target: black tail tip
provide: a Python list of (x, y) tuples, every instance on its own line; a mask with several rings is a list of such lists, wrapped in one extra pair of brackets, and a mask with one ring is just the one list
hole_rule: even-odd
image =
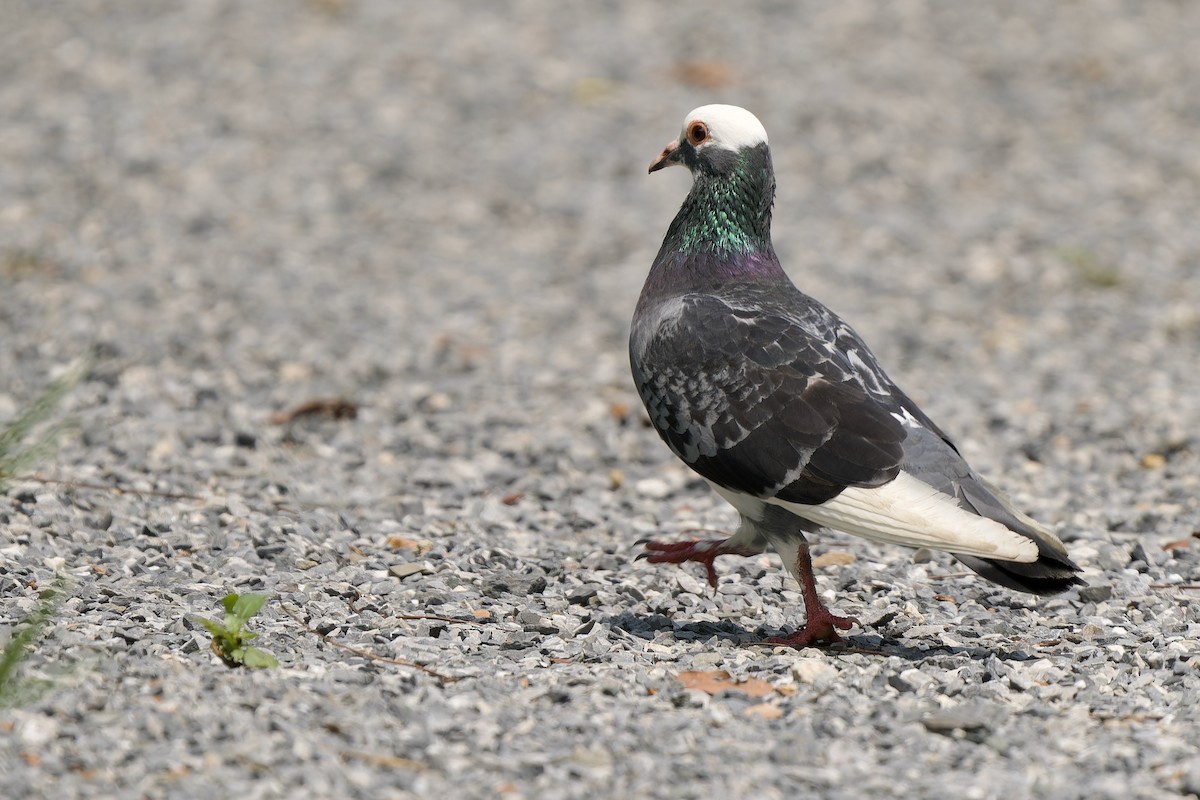
[(1068, 559), (1052, 560), (1043, 557), (1034, 563), (1007, 562), (959, 555), (958, 560), (991, 582), (1013, 590), (1043, 596), (1059, 594), (1075, 586), (1087, 585), (1078, 575), (1080, 568)]

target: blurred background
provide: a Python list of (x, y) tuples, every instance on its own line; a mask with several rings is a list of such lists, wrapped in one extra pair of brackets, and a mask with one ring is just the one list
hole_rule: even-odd
[[(670, 8), (623, 2), (396, 3), (363, 1), (0, 3), (0, 417), (81, 350), (99, 343), (104, 383), (77, 400), (94, 422), (85, 460), (93, 467), (189, 472), (195, 450), (262, 426), (269, 412), (311, 395), (352, 395), (383, 428), (427, 406), (472, 430), (488, 414), (519, 430), (549, 415), (568, 438), (575, 418), (604, 419), (600, 404), (637, 405), (626, 379), (625, 328), (643, 276), (688, 183), (683, 171), (646, 177), (646, 166), (694, 106), (716, 101), (751, 108), (769, 129), (779, 180), (775, 244), (796, 283), (852, 321), (900, 381), (973, 451), (976, 433), (1011, 428), (1018, 452), (1002, 468), (1081, 458), (1106, 495), (1115, 465), (1136, 469), (1145, 455), (1188, 453), (1199, 410), (1197, 381), (1200, 126), (1200, 7), (1183, 2), (805, 3), (694, 3)], [(1006, 459), (990, 447), (973, 458)]]
[[(1166, 0), (651, 3), (628, 0), (398, 3), (387, 0), (0, 1), (0, 424), (12, 418), (84, 351), (97, 353), (90, 372), (64, 403), (80, 429), (38, 471), (57, 483), (17, 482), (0, 505), (0, 622), (11, 629), (62, 569), (74, 580), (61, 625), (37, 658), (97, 654), (78, 680), (20, 719), (0, 758), (17, 794), (117, 775), (148, 797), (167, 785), (238, 797), (263, 777), (314, 795), (404, 796), (468, 791), (513, 797), (535, 775), (548, 796), (602, 797), (616, 774), (626, 796), (795, 796), (818, 785), (830, 794), (1028, 796), (1160, 797), (1185, 785), (1180, 759), (1196, 737), (1182, 693), (1193, 676), (1200, 516), (1200, 3)], [(961, 629), (978, 650), (828, 660), (840, 693), (809, 685), (770, 701), (785, 720), (744, 715), (726, 698), (694, 703), (664, 669), (751, 663), (795, 688), (790, 655), (759, 654), (726, 637), (795, 624), (797, 609), (770, 558), (721, 565), (724, 592), (713, 596), (691, 573), (631, 562), (635, 539), (734, 525), (733, 513), (684, 470), (646, 426), (628, 374), (625, 337), (640, 285), (690, 181), (685, 171), (645, 172), (692, 108), (715, 101), (747, 106), (767, 126), (778, 176), (775, 246), (795, 283), (852, 322), (896, 379), (1021, 506), (1063, 534), (1098, 591), (1025, 605), (976, 581), (930, 583), (950, 559), (915, 564), (909, 551), (828, 537), (847, 552), (821, 579), (893, 641), (925, 613), (914, 648)], [(184, 615), (206, 613), (233, 586), (272, 594), (256, 628), (291, 668), (279, 681), (222, 675)], [(985, 747), (916, 725), (914, 715), (969, 690), (1012, 711), (1003, 732)], [(348, 640), (472, 677), (448, 688), (330, 650), (274, 609), (286, 599)], [(482, 609), (500, 624), (436, 629), (390, 615), (427, 607), (462, 616)], [(405, 756), (347, 767), (341, 748)], [(928, 691), (890, 680), (926, 664)], [(559, 657), (520, 673), (553, 640)], [(209, 782), (214, 757), (230, 782)]]

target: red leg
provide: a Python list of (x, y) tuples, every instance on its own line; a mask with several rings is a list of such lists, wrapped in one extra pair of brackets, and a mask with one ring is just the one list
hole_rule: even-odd
[(847, 630), (859, 622), (854, 617), (841, 617), (833, 614), (824, 604), (817, 591), (808, 544), (803, 541), (799, 546), (796, 563), (796, 574), (800, 581), (806, 613), (806, 620), (803, 628), (786, 637), (772, 637), (765, 639), (765, 643), (787, 645), (799, 649), (823, 643), (832, 643), (841, 641), (837, 629)]
[(748, 556), (757, 555), (763, 551), (757, 549), (728, 544), (729, 539), (711, 539), (677, 542), (641, 541), (646, 551), (637, 556), (637, 560), (644, 559), (652, 563), (672, 563), (699, 562), (705, 565), (708, 582), (715, 590), (718, 584), (714, 561), (718, 556), (730, 554)]

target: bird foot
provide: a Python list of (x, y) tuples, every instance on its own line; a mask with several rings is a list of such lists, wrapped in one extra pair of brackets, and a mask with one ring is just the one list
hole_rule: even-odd
[(714, 562), (717, 557), (723, 555), (756, 555), (762, 551), (728, 545), (728, 539), (711, 539), (677, 542), (665, 542), (642, 540), (637, 543), (645, 547), (645, 551), (637, 556), (635, 560), (645, 559), (651, 563), (667, 563), (682, 564), (688, 562), (698, 562), (703, 564), (706, 569), (708, 583), (716, 590), (718, 583)]
[(837, 629), (847, 630), (860, 623), (857, 618), (836, 616), (826, 608), (822, 607), (810, 613), (803, 628), (788, 636), (766, 638), (763, 643), (789, 646), (799, 649), (842, 641)]

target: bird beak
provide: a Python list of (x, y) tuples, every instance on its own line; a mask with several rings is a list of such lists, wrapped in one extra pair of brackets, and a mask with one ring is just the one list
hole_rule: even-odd
[(678, 140), (669, 143), (650, 165), (648, 172), (652, 173), (667, 167), (681, 163), (682, 153)]

